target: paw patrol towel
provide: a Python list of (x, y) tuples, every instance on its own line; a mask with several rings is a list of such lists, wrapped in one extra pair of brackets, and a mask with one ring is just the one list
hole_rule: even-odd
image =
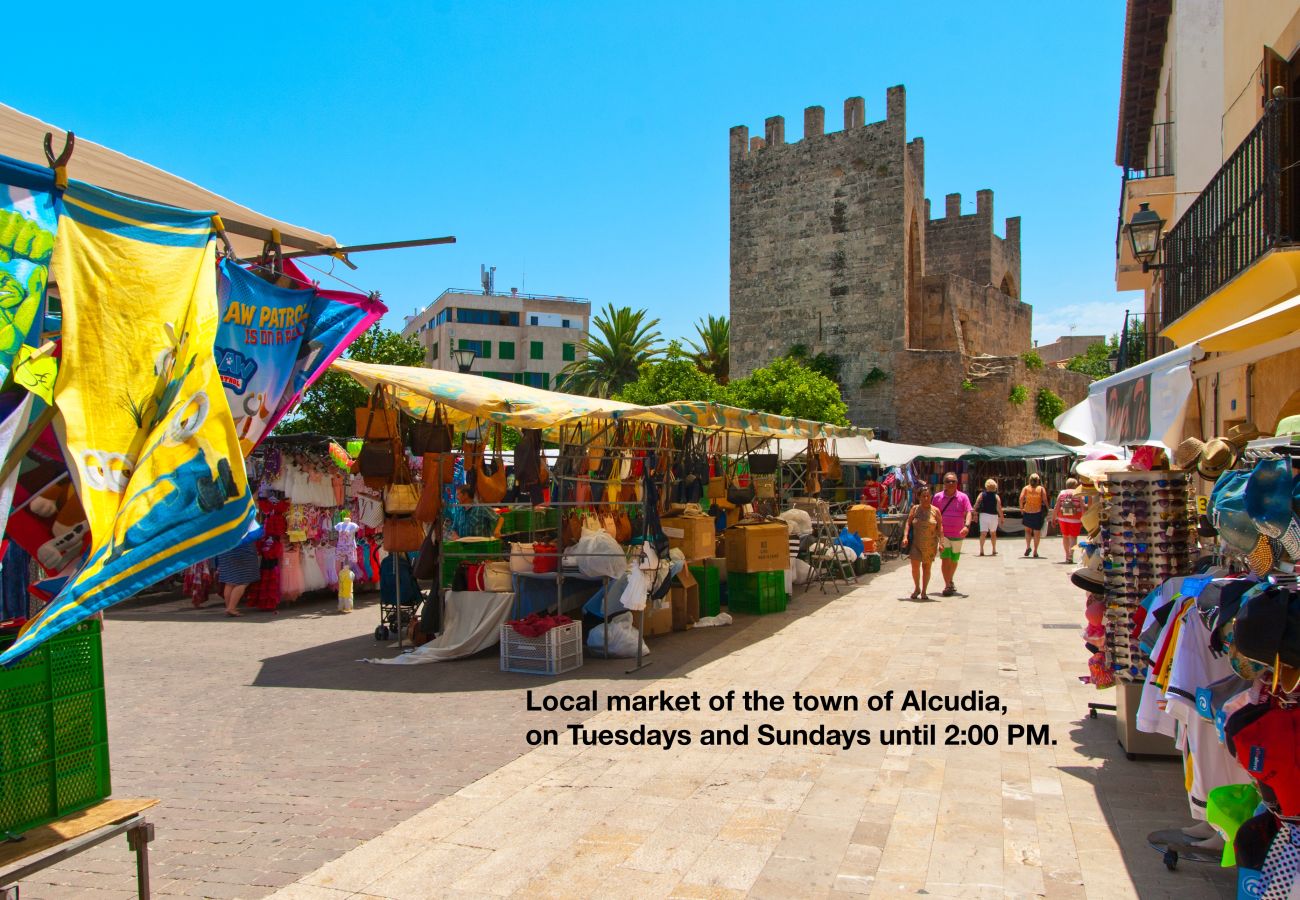
[(15, 661), (45, 639), (177, 571), (238, 545), (254, 526), (254, 510), (238, 442), (213, 353), (217, 316), (214, 238), (208, 213), (198, 213), (136, 201), (75, 181), (58, 201), (58, 238), (54, 246), (52, 272), (60, 288), (63, 311), (63, 353), (54, 393), (57, 429), (89, 523), (92, 544), (86, 562), (0, 658), (0, 664)]

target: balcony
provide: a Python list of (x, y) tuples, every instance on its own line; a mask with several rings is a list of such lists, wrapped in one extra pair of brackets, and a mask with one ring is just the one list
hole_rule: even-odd
[(1173, 121), (1152, 124), (1148, 131), (1140, 135), (1130, 134), (1124, 143), (1121, 191), (1116, 233), (1116, 287), (1118, 291), (1145, 290), (1152, 284), (1152, 277), (1133, 256), (1122, 228), (1143, 201), (1168, 221), (1174, 216), (1175, 183), (1173, 157)]
[[(1160, 318), (1162, 329), (1173, 324), (1273, 250), (1294, 246), (1300, 219), (1293, 166), (1296, 155), (1294, 100), (1278, 99), (1269, 102), (1260, 121), (1226, 161), (1182, 217), (1163, 237), (1161, 260), (1163, 267)], [(1180, 345), (1197, 336), (1198, 327), (1173, 336)], [(1224, 315), (1206, 317), (1222, 321), (1230, 312), (1224, 309)], [(1251, 314), (1239, 308), (1233, 311), (1239, 316)]]

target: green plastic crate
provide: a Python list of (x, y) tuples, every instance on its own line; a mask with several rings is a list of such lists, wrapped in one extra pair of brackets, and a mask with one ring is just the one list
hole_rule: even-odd
[(785, 571), (749, 573), (728, 572), (728, 606), (731, 611), (759, 615), (785, 611), (788, 601), (788, 597), (785, 591)]
[(860, 558), (866, 561), (866, 573), (876, 573), (880, 571), (881, 567), (881, 557), (879, 553), (869, 553), (864, 555)]
[(688, 566), (689, 571), (696, 581), (699, 587), (700, 617), (717, 616), (721, 610), (721, 586), (720, 571), (717, 567), (707, 566)]
[(502, 542), (498, 537), (485, 540), (476, 540), (467, 542), (457, 541), (447, 541), (443, 543), (442, 580), (442, 587), (450, 587), (454, 578), (457, 567), (463, 562), (477, 562), (502, 559), (504, 554)]
[[(100, 625), (97, 620), (88, 620), (48, 640), (14, 666), (0, 670), (0, 833), (20, 833), (96, 803), (111, 793)], [(0, 651), (12, 644), (15, 634), (0, 635)]]
[(525, 535), (557, 530), (559, 523), (559, 511), (555, 508), (526, 508), (508, 509), (502, 516), (502, 534), (513, 535)]

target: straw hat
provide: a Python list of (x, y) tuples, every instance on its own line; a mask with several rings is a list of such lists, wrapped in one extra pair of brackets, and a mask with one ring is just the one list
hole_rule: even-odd
[(1181, 442), (1174, 452), (1172, 459), (1172, 463), (1175, 468), (1185, 470), (1190, 470), (1195, 468), (1197, 461), (1205, 448), (1205, 443), (1196, 437), (1188, 437)]
[(1224, 436), (1214, 438), (1206, 444), (1201, 454), (1198, 469), (1201, 475), (1208, 480), (1216, 480), (1223, 472), (1232, 467), (1248, 442), (1260, 436), (1258, 428), (1252, 423), (1248, 422), (1234, 427)]

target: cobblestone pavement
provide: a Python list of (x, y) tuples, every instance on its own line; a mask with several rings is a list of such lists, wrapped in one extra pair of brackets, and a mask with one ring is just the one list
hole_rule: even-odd
[[(162, 802), (149, 813), (157, 832), (151, 855), (154, 892), (159, 895), (256, 898), (271, 893), (491, 772), (527, 750), (521, 726), (525, 691), (553, 684), (556, 680), (500, 672), (496, 652), (449, 664), (410, 667), (366, 666), (356, 660), (397, 653), (372, 637), (379, 616), (371, 593), (353, 615), (337, 615), (333, 600), (300, 601), (276, 614), (250, 612), (242, 619), (225, 618), (216, 601), (195, 612), (187, 601), (130, 601), (109, 611), (104, 638), (114, 797), (158, 797)], [(134, 898), (134, 862), (123, 837), (59, 865), (22, 884), (23, 900)], [(629, 677), (627, 660), (590, 660), (568, 680), (590, 689), (634, 691), (669, 672), (719, 653), (719, 637), (706, 629), (655, 642), (651, 666)], [(769, 632), (779, 625), (752, 618), (739, 621), (730, 632)], [(548, 716), (536, 712), (528, 723), (546, 724)]]
[[(1170, 873), (1144, 840), (1149, 831), (1190, 821), (1177, 761), (1127, 761), (1116, 743), (1113, 717), (1086, 718), (1088, 701), (1110, 699), (1076, 680), (1086, 658), (1079, 638), (1083, 596), (1069, 585), (1064, 563), (1002, 556), (964, 559), (958, 583), (969, 596), (910, 602), (910, 575), (894, 566), (854, 593), (823, 604), (795, 603), (795, 613), (768, 617), (779, 631), (720, 634), (724, 656), (648, 685), (645, 692), (720, 694), (730, 689), (863, 697), (891, 690), (957, 694), (975, 690), (997, 695), (1009, 708), (1005, 717), (976, 713), (769, 712), (748, 714), (603, 712), (586, 720), (586, 728), (729, 728), (766, 723), (782, 728), (879, 728), (937, 724), (941, 745), (827, 747), (688, 747), (671, 749), (561, 744), (533, 750), (273, 896), (280, 900), (458, 897), (824, 897), (833, 894), (887, 896), (1103, 898), (1227, 898), (1234, 895), (1228, 871), (1186, 863)], [(945, 724), (996, 726), (998, 741), (942, 746)], [(1048, 724), (1054, 745), (1009, 744), (1011, 724)]]
[[(1081, 600), (1060, 563), (1004, 557), (963, 560), (959, 583), (968, 596), (910, 603), (910, 577), (897, 563), (851, 594), (801, 595), (786, 614), (739, 619), (735, 627), (652, 638), (654, 665), (628, 677), (625, 662), (592, 660), (563, 680), (502, 674), (493, 655), (436, 667), (369, 667), (354, 661), (377, 654), (374, 607), (345, 618), (320, 603), (234, 621), (184, 604), (129, 605), (111, 613), (106, 642), (115, 796), (157, 796), (154, 871), (157, 894), (229, 897), (301, 898), (479, 896), (802, 897), (844, 892), (879, 895), (1195, 898), (1233, 896), (1223, 872), (1185, 864), (1170, 874), (1142, 839), (1147, 831), (1188, 821), (1177, 763), (1127, 761), (1115, 742), (1112, 720), (1085, 718), (1088, 701), (1110, 699), (1082, 685)], [(863, 695), (916, 690), (995, 693), (1008, 705), (996, 746), (709, 748), (570, 747), (563, 726), (586, 715), (525, 713), (524, 691), (543, 693), (761, 690)], [(868, 728), (937, 724), (987, 722), (979, 713), (907, 715), (880, 713), (601, 713), (585, 720), (588, 728), (750, 726)], [(44, 881), (24, 885), (24, 898), (133, 897), (131, 857), (117, 842), (47, 871)], [(1049, 723), (1056, 747), (1005, 746), (1008, 724)], [(525, 727), (559, 728), (564, 744), (527, 751)]]

